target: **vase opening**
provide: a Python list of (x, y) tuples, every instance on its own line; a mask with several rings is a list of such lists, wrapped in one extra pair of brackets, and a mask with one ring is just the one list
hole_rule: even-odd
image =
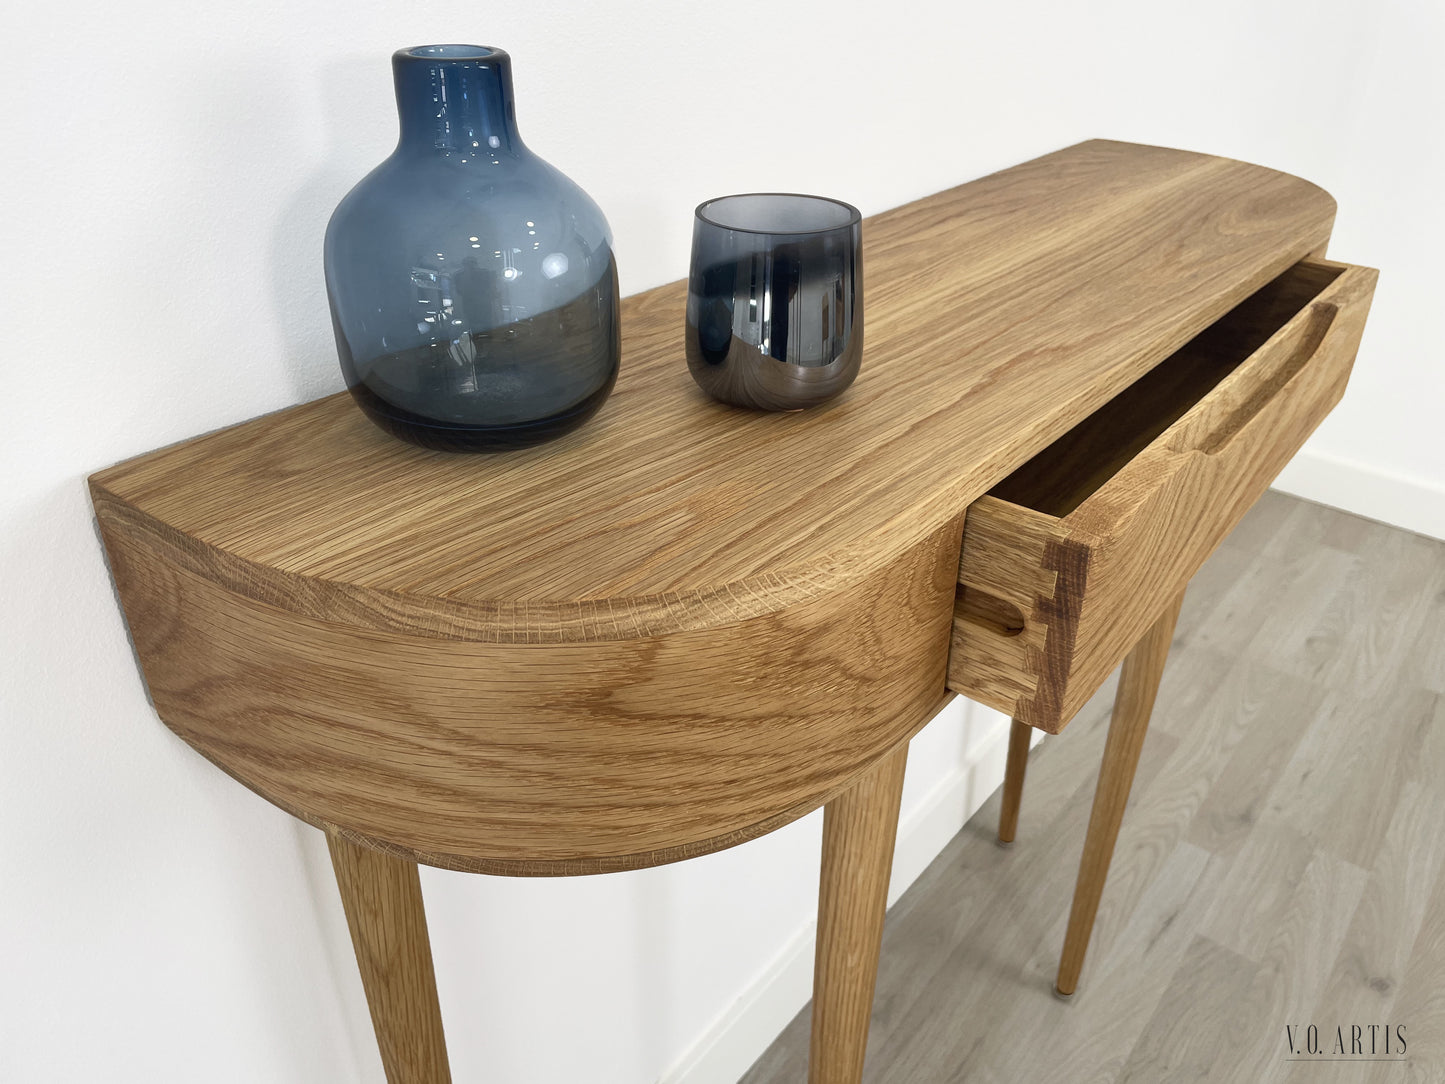
[(464, 44), (422, 45), (397, 51), (392, 59), (400, 128), (400, 147), (411, 153), (449, 152), (458, 164), (478, 164), (489, 155), (511, 155), (521, 147), (521, 138), (517, 130), (509, 54), (499, 48)]
[(479, 59), (493, 55), (494, 49), (473, 45), (454, 44), (450, 45), (435, 45), (421, 46), (403, 50), (404, 55), (418, 59), (437, 59), (448, 60)]

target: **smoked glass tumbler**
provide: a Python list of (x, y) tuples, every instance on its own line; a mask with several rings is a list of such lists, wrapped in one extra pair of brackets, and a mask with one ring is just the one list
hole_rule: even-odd
[(709, 395), (734, 405), (769, 410), (796, 410), (824, 402), (848, 388), (861, 368), (863, 342), (863, 281), (861, 255), (861, 215), (855, 207), (834, 199), (799, 194), (759, 193), (723, 196), (698, 205), (695, 215), (687, 307), (686, 349), (690, 374)]

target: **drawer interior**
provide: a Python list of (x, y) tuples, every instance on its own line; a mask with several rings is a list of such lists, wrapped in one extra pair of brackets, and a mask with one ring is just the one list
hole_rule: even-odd
[(1060, 519), (1073, 511), (1245, 361), (1342, 273), (1344, 268), (1305, 260), (1266, 285), (990, 490), (992, 496)]

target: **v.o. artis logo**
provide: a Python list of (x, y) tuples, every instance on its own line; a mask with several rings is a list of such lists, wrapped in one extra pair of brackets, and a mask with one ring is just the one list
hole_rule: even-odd
[(1375, 1024), (1361, 1025), (1338, 1025), (1322, 1032), (1316, 1025), (1286, 1024), (1285, 1029), (1290, 1061), (1312, 1060), (1387, 1061), (1403, 1061), (1407, 1048), (1404, 1025)]

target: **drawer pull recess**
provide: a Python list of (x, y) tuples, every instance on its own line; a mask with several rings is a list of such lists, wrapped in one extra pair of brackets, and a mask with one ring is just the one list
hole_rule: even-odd
[(1302, 261), (1248, 298), (970, 505), (965, 521), (948, 672), (948, 687), (1051, 733), (1061, 729), (1172, 601), (1343, 394), (1373, 293), (1376, 271), (1312, 258)]
[(1299, 325), (1296, 336), (1298, 340), (1284, 363), (1271, 378), (1261, 383), (1239, 407), (1229, 413), (1199, 446), (1206, 455), (1215, 455), (1222, 451), (1299, 372), (1319, 351), (1338, 314), (1338, 306), (1328, 303), (1315, 303), (1308, 308), (1308, 318)]

